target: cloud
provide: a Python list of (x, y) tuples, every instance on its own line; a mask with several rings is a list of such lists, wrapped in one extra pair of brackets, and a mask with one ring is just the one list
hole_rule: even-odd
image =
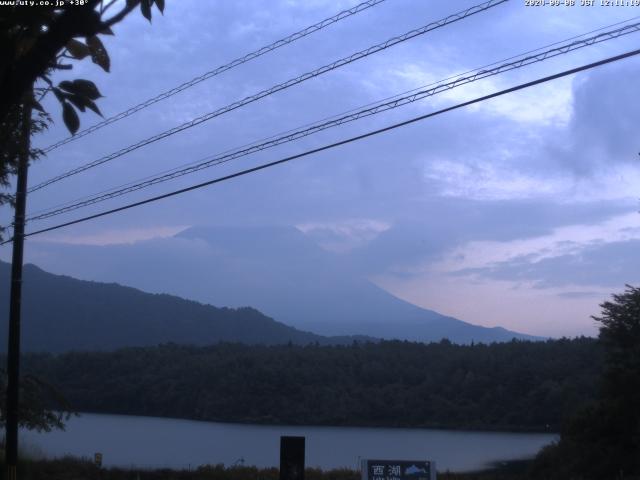
[(640, 239), (640, 233), (636, 227), (639, 219), (636, 211), (626, 213), (603, 219), (598, 222), (567, 224), (550, 229), (543, 235), (534, 235), (505, 241), (487, 240), (474, 240), (451, 250), (440, 268), (449, 271), (456, 271), (468, 268), (484, 267), (501, 262), (508, 262), (514, 260), (533, 262), (581, 252), (585, 248), (591, 246)]
[(490, 281), (510, 282), (518, 288), (553, 289), (562, 288), (556, 293), (565, 298), (577, 298), (590, 296), (584, 292), (594, 288), (600, 293), (605, 289), (619, 289), (627, 283), (640, 283), (640, 249), (640, 230), (637, 226), (639, 220), (637, 212), (619, 215), (603, 222), (587, 225), (561, 226), (548, 235), (507, 242), (472, 242), (451, 251), (438, 267), (442, 271), (455, 277), (468, 277), (477, 282)]
[[(559, 126), (567, 124), (571, 116), (572, 92), (570, 79), (562, 79), (552, 83), (546, 84), (519, 92), (498, 97), (469, 107), (471, 112), (482, 112), (488, 115), (502, 117), (517, 123), (527, 124), (534, 128), (541, 126)], [(517, 75), (508, 74), (504, 77), (490, 77), (442, 92), (432, 97), (430, 103), (438, 107), (470, 101), (511, 87), (535, 75)], [(444, 69), (440, 69), (440, 73), (435, 76), (432, 64), (409, 63), (392, 73), (407, 83), (406, 87), (413, 89), (420, 88), (437, 83), (448, 77)], [(458, 67), (455, 71), (464, 72), (464, 67)]]
[(548, 155), (557, 160), (559, 164), (582, 176), (587, 176), (598, 179), (610, 172), (616, 172), (621, 180), (632, 174), (637, 181), (638, 165), (637, 120), (640, 113), (640, 106), (635, 99), (635, 92), (629, 81), (636, 76), (640, 68), (640, 63), (636, 58), (621, 63), (602, 68), (581, 76), (574, 83), (573, 114), (565, 136), (556, 138), (549, 142)]
[(535, 260), (530, 256), (517, 257), (508, 261), (499, 262), (487, 267), (465, 269), (457, 272), (458, 275), (468, 275), (481, 278), (530, 284), (535, 288), (572, 287), (576, 286), (603, 287), (619, 290), (626, 284), (640, 284), (640, 239), (590, 245), (575, 252)]
[(190, 227), (188, 225), (180, 225), (176, 226), (160, 226), (145, 228), (125, 228), (105, 230), (91, 234), (76, 235), (60, 234), (52, 234), (34, 239), (35, 242), (42, 242), (59, 243), (69, 245), (86, 245), (103, 246), (108, 245), (131, 244), (141, 241), (146, 240), (171, 237), (184, 230)]
[(298, 229), (326, 250), (341, 253), (347, 252), (356, 248), (364, 246), (375, 238), (381, 233), (391, 228), (391, 225), (383, 221), (368, 219), (350, 219), (338, 222), (314, 222), (297, 225)]
[(557, 295), (562, 298), (575, 299), (592, 298), (596, 298), (601, 299), (603, 296), (602, 292), (595, 291), (589, 290), (584, 291), (570, 291), (558, 293)]
[(483, 200), (513, 200), (539, 197), (556, 198), (568, 191), (567, 180), (561, 177), (551, 178), (544, 175), (534, 175), (521, 172), (508, 167), (488, 163), (472, 165), (445, 160), (435, 161), (425, 165), (425, 179), (436, 181), (440, 186), (440, 193), (444, 196)]
[[(399, 297), (420, 306), (431, 308), (446, 315), (450, 315), (463, 320), (481, 319), (482, 324), (488, 326), (499, 326), (538, 335), (557, 336), (597, 335), (597, 326), (590, 316), (599, 313), (598, 305), (610, 295), (611, 290), (603, 289), (599, 295), (578, 297), (562, 297), (563, 289), (535, 289), (515, 286), (514, 282), (482, 279), (478, 281), (469, 277), (444, 276), (433, 272), (423, 272), (422, 274), (404, 278), (390, 275), (376, 277), (377, 284)], [(599, 291), (590, 287), (589, 290)]]
[(446, 199), (434, 198), (421, 204), (420, 216), (413, 215), (410, 219), (399, 220), (361, 248), (353, 251), (351, 257), (363, 271), (374, 274), (392, 273), (396, 275), (411, 276), (429, 269), (445, 272), (474, 267), (483, 267), (492, 262), (505, 261), (518, 256), (535, 254), (539, 257), (549, 250), (561, 253), (594, 241), (609, 242), (640, 238), (640, 234), (633, 227), (637, 224), (638, 216), (633, 206), (606, 202), (594, 202), (579, 204), (558, 204), (548, 200), (526, 199), (517, 201), (491, 200), (482, 201), (454, 198)]
[[(564, 80), (449, 113), (375, 137), (225, 183), (59, 231), (54, 237), (63, 242), (92, 244), (119, 243), (169, 234), (182, 225), (296, 225), (322, 247), (340, 252), (341, 260), (367, 275), (384, 277), (387, 287), (428, 307), (455, 302), (455, 283), (464, 283), (465, 294), (476, 307), (483, 296), (486, 310), (452, 303), (468, 320), (492, 322), (516, 316), (519, 303), (548, 301), (549, 317), (584, 316), (595, 303), (578, 292), (602, 291), (584, 284), (568, 286), (579, 255), (587, 255), (581, 268), (584, 278), (593, 278), (598, 267), (612, 283), (615, 275), (594, 249), (635, 240), (633, 220), (622, 225), (606, 221), (636, 210), (640, 177), (636, 129), (640, 112), (632, 81), (640, 70), (640, 61), (628, 60)], [(621, 20), (627, 9), (528, 9), (516, 1), (420, 37), (159, 142), (30, 196), (30, 212), (144, 177), (440, 79)], [(96, 81), (105, 97), (99, 107), (108, 116), (333, 14), (356, 2), (294, 1), (205, 2), (184, 0), (171, 6), (150, 25), (137, 12), (116, 28), (116, 37), (104, 39), (112, 59), (113, 71), (107, 76), (90, 62), (81, 62), (72, 75)], [(56, 151), (30, 169), (31, 185), (329, 62), (473, 4), (471, 0), (457, 4), (395, 0), (380, 5), (208, 81)], [(635, 47), (636, 37), (630, 36), (463, 88), (296, 142), (69, 215), (30, 225), (31, 230), (189, 185), (389, 125), (479, 95)], [(67, 135), (61, 120), (35, 144), (44, 145)], [(480, 269), (471, 278), (447, 275), (451, 270)], [(556, 274), (562, 287), (533, 288)], [(500, 295), (510, 295), (509, 311), (499, 312)], [(51, 102), (47, 105), (59, 119), (59, 106)], [(630, 272), (620, 265), (619, 283)], [(619, 244), (618, 253), (636, 258)], [(83, 126), (98, 120), (83, 115)], [(91, 254), (83, 253), (76, 261), (82, 263)], [(29, 246), (37, 253), (36, 236)], [(6, 210), (3, 223), (11, 222)]]

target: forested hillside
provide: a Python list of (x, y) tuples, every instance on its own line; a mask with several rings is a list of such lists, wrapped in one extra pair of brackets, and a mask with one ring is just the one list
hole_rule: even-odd
[(354, 344), (350, 346), (253, 346), (226, 344), (200, 348), (169, 344), (156, 347), (123, 349), (115, 352), (95, 352), (29, 355), (25, 357), (24, 368), (56, 385), (78, 411), (176, 417), (217, 421), (294, 424), (399, 426), (556, 431), (567, 414), (593, 399), (601, 362), (600, 348), (592, 338), (539, 342), (514, 341), (502, 344), (461, 346), (445, 341), (429, 344), (385, 341), (377, 344)]
[[(200, 345), (208, 345), (222, 341), (252, 344), (285, 344), (289, 342), (304, 344), (311, 342), (328, 343), (351, 343), (355, 337), (325, 337), (290, 327), (271, 318), (252, 308), (219, 308), (165, 294), (151, 294), (132, 288), (119, 285), (78, 280), (70, 277), (50, 274), (33, 265), (25, 265), (24, 272), (22, 336), (22, 351), (64, 352), (70, 350), (110, 350), (130, 346), (151, 346), (167, 342)], [(8, 309), (10, 265), (0, 261), (0, 302)], [(0, 320), (0, 351), (6, 351), (7, 319), (9, 315), (1, 315)]]

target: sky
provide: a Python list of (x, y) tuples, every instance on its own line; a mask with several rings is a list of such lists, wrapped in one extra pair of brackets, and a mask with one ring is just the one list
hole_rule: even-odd
[[(629, 284), (640, 284), (640, 144), (637, 133), (640, 111), (635, 78), (640, 72), (640, 58), (634, 57), (444, 114), (367, 139), (157, 203), (29, 238), (25, 259), (35, 258), (52, 243), (104, 245), (131, 243), (173, 235), (192, 226), (294, 226), (323, 248), (357, 264), (361, 274), (392, 294), (420, 306), (476, 324), (503, 327), (539, 336), (596, 335), (599, 304)], [(30, 195), (28, 212), (35, 212), (173, 168), (483, 66), (639, 16), (640, 7), (613, 6), (526, 6), (524, 0), (510, 1), (275, 94)], [(114, 28), (115, 36), (102, 38), (112, 59), (108, 75), (86, 59), (58, 77), (93, 79), (104, 96), (97, 104), (107, 117), (359, 2), (318, 0), (226, 1), (168, 0), (164, 16), (155, 11), (151, 25), (137, 11)], [(377, 6), (198, 85), (115, 124), (55, 150), (30, 168), (30, 186), (240, 99), (395, 36), (477, 4), (467, 0), (387, 0)], [(544, 76), (638, 48), (639, 32), (444, 92), (421, 101), (82, 210), (28, 225), (29, 232), (341, 140)], [(67, 136), (55, 99), (44, 99), (56, 123), (33, 143), (43, 147)], [(80, 117), (83, 128), (100, 120), (91, 112)], [(11, 215), (5, 206), (0, 217), (6, 225)], [(4, 245), (0, 257), (9, 258), (10, 250)]]

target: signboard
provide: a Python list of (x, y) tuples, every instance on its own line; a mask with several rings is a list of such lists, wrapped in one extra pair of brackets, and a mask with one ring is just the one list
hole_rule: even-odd
[(94, 456), (94, 462), (97, 467), (101, 467), (102, 465), (102, 453), (95, 453)]
[(305, 466), (305, 437), (289, 436), (281, 436), (280, 452), (280, 473), (279, 480), (304, 480)]
[(435, 462), (431, 461), (383, 460), (368, 460), (362, 460), (361, 468), (362, 476), (362, 480), (436, 480)]

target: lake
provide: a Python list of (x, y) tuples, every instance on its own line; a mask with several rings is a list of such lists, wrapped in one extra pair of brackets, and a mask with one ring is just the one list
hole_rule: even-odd
[(195, 468), (200, 465), (223, 463), (228, 466), (237, 462), (260, 467), (279, 466), (279, 437), (283, 435), (306, 436), (306, 466), (327, 469), (342, 467), (358, 468), (360, 458), (435, 460), (438, 470), (465, 471), (483, 468), (492, 462), (533, 457), (541, 448), (558, 438), (553, 434), (515, 433), (384, 428), (297, 426), (273, 426), (230, 424), (149, 417), (91, 414), (83, 414), (69, 420), (66, 431), (43, 433), (23, 431), (20, 438), (21, 448), (30, 454), (57, 457), (68, 454), (93, 458), (95, 452), (103, 453), (103, 465), (141, 468), (164, 467), (182, 469)]

